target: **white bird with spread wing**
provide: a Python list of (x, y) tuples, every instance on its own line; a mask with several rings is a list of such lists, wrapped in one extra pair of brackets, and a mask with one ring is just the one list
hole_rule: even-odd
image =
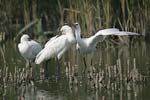
[[(75, 35), (77, 43), (76, 47), (80, 52), (82, 55), (89, 54), (89, 53), (93, 56), (94, 51), (96, 50), (96, 46), (98, 42), (103, 42), (101, 41), (105, 40), (106, 36), (111, 35), (120, 35), (118, 36), (123, 35), (140, 35), (137, 33), (132, 32), (118, 31), (120, 30), (116, 28), (112, 28), (100, 30), (92, 36), (88, 38), (81, 38), (81, 31), (79, 23), (74, 23), (75, 27)], [(87, 65), (86, 67), (85, 57), (83, 57), (84, 59), (83, 58), (85, 66), (84, 72), (85, 72)], [(92, 63), (92, 60), (91, 61)]]
[(24, 58), (27, 62), (28, 66), (31, 67), (31, 62), (34, 62), (34, 60), (37, 54), (42, 50), (42, 46), (40, 45), (41, 44), (35, 41), (30, 39), (29, 35), (25, 34), (21, 37), (20, 42), (18, 45), (18, 47), (19, 51)]

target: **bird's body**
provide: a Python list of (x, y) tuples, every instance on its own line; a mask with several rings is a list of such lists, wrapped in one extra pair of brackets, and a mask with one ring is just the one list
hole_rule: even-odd
[(100, 30), (94, 35), (88, 38), (81, 38), (81, 32), (80, 25), (77, 23), (76, 22), (75, 35), (77, 42), (76, 48), (82, 53), (80, 54), (88, 54), (94, 52), (96, 48), (96, 46), (98, 42), (102, 42), (108, 35), (120, 35), (118, 36), (123, 35), (138, 35), (138, 33), (131, 32), (119, 31), (120, 30), (116, 28), (112, 28)]
[(72, 28), (67, 25), (66, 25), (62, 27), (61, 30), (63, 33), (61, 36), (56, 36), (52, 39), (51, 39), (47, 42), (45, 46), (39, 53), (36, 57), (35, 62), (37, 64), (43, 63), (42, 62), (55, 57), (59, 60), (62, 56), (67, 50), (68, 49), (74, 44), (75, 44), (76, 41), (73, 33)]
[(76, 47), (80, 52), (80, 53), (84, 55), (84, 54), (88, 54), (92, 52), (90, 51), (95, 51), (95, 49), (96, 45), (91, 45), (90, 47), (90, 42), (87, 40), (91, 40), (91, 38), (82, 38), (82, 45), (81, 43), (77, 43)]
[(57, 38), (58, 37), (60, 36), (58, 35), (55, 36), (49, 39), (46, 43), (44, 47), (45, 47), (51, 43), (49, 42), (51, 42)]
[[(85, 67), (84, 72), (85, 72), (87, 65), (86, 67), (86, 63), (84, 55), (88, 54), (92, 54), (90, 55), (93, 56), (95, 49), (96, 51), (96, 46), (98, 42), (100, 42), (104, 41), (107, 36), (110, 35), (139, 35), (136, 33), (132, 32), (118, 31), (120, 30), (116, 28), (112, 28), (100, 30), (92, 36), (88, 38), (81, 38), (81, 32), (80, 25), (77, 23), (75, 23), (75, 35), (77, 43), (76, 47), (83, 56), (84, 60)], [(92, 64), (92, 58), (91, 60), (91, 66)]]
[(18, 47), (19, 51), (26, 61), (30, 62), (34, 62), (33, 61), (38, 53), (41, 51), (42, 47), (39, 43), (33, 40), (29, 40), (30, 37), (29, 36), (25, 34), (25, 35), (22, 36), (20, 40), (20, 44), (19, 42)]

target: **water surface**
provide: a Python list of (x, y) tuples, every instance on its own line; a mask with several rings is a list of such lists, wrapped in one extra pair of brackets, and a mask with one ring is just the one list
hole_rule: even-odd
[[(103, 73), (105, 77), (104, 77), (103, 81), (98, 83), (98, 86), (93, 82), (87, 78), (87, 75), (83, 76), (81, 72), (84, 67), (82, 56), (73, 48), (69, 50), (61, 60), (61, 76), (60, 80), (56, 81), (55, 77), (56, 69), (56, 63), (53, 58), (49, 63), (48, 73), (49, 79), (47, 80), (40, 80), (39, 70), (41, 66), (33, 64), (34, 75), (34, 79), (33, 84), (26, 84), (16, 87), (12, 82), (5, 87), (4, 88), (2, 79), (1, 78), (0, 91), (1, 99), (4, 100), (61, 100), (149, 100), (150, 96), (149, 94), (150, 92), (149, 76), (150, 74), (150, 51), (149, 40), (145, 41), (136, 41), (132, 42), (130, 46), (126, 45), (114, 45), (110, 44), (108, 47), (105, 43), (99, 44), (93, 58), (93, 65), (96, 70), (93, 76), (99, 73)], [(14, 73), (16, 67), (21, 69), (25, 67), (25, 62), (18, 52), (15, 43), (11, 41), (9, 41), (0, 44), (1, 51), (0, 54), (0, 69), (2, 70), (6, 67), (8, 67), (8, 72)], [(128, 78), (129, 76), (129, 81), (124, 79), (120, 82), (120, 78), (115, 78), (110, 75), (115, 68), (114, 66), (117, 64), (118, 58), (121, 63), (121, 70), (123, 78)], [(66, 66), (70, 66), (75, 69), (72, 73), (76, 73), (77, 83), (74, 83), (74, 78), (73, 83), (66, 74)], [(135, 65), (139, 75), (141, 75), (142, 79), (138, 79), (134, 82), (130, 80), (130, 75), (127, 75), (132, 72), (135, 74), (134, 67)], [(90, 71), (92, 67), (90, 65), (90, 55), (86, 59), (88, 67), (87, 71)], [(108, 71), (110, 67), (110, 72)], [(76, 66), (75, 68), (72, 66)], [(119, 71), (116, 72), (119, 73)], [(129, 69), (129, 73), (128, 72)]]

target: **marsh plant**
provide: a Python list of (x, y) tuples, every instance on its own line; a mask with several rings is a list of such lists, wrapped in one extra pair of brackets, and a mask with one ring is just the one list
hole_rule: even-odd
[[(150, 30), (148, 28), (150, 20), (149, 14), (150, 6), (149, 8), (150, 1), (148, 0), (93, 0), (48, 0), (44, 2), (39, 0), (22, 0), (24, 1), (16, 0), (4, 0), (6, 1), (1, 0), (0, 3), (1, 12), (0, 21), (2, 30), (0, 31), (13, 34), (17, 33), (20, 29), (34, 20), (38, 18), (42, 18), (42, 25), (41, 27), (45, 30), (43, 31), (51, 30), (55, 30), (61, 25), (65, 23), (71, 23), (78, 22), (81, 24), (82, 28), (83, 35), (88, 36), (86, 35), (91, 35), (91, 34), (99, 29), (114, 27), (120, 28), (122, 30), (138, 32), (144, 35)], [(26, 31), (37, 31), (33, 28), (31, 28)]]

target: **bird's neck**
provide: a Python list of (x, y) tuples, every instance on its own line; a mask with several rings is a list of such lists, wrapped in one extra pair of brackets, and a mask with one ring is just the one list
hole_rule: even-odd
[(20, 42), (22, 43), (27, 41), (28, 40), (21, 39)]
[(75, 37), (73, 33), (74, 32), (70, 32), (67, 36), (70, 43), (75, 43), (76, 41)]
[(75, 35), (77, 42), (81, 41), (81, 33), (79, 29), (75, 29)]

